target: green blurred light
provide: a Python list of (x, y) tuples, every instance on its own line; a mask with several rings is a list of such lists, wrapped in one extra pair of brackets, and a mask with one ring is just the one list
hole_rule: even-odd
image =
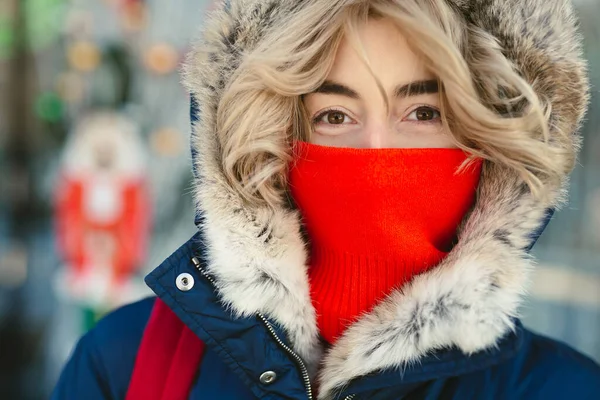
[[(23, 1), (26, 24), (27, 28), (27, 37), (28, 47), (33, 50), (37, 50), (42, 49), (53, 43), (60, 37), (64, 23), (64, 19), (67, 8), (66, 0), (18, 0)], [(7, 59), (11, 57), (14, 53), (14, 48), (16, 44), (13, 16), (5, 15), (0, 15), (0, 60)]]
[(54, 42), (60, 36), (64, 23), (64, 18), (67, 6), (65, 0), (28, 0), (25, 4), (25, 9), (27, 21), (29, 46), (34, 50), (38, 50), (47, 46)]
[(13, 47), (15, 43), (15, 37), (12, 22), (5, 16), (0, 16), (0, 59), (6, 59), (12, 56), (13, 52)]
[(41, 94), (37, 99), (35, 105), (35, 111), (37, 116), (41, 119), (47, 122), (56, 122), (60, 121), (63, 115), (64, 111), (64, 104), (60, 97), (56, 93), (52, 92), (46, 92)]

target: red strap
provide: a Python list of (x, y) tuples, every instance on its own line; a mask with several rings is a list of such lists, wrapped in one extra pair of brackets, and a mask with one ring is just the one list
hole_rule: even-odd
[(167, 305), (157, 298), (143, 336), (137, 356), (127, 394), (126, 400), (184, 400), (188, 398), (193, 382), (205, 349), (205, 345), (173, 312)]

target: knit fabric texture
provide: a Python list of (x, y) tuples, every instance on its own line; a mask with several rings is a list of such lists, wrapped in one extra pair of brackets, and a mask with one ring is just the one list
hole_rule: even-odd
[(302, 215), (310, 246), (309, 275), (312, 301), (317, 313), (317, 321), (322, 337), (332, 344), (364, 312), (368, 311), (395, 288), (400, 287), (415, 276), (437, 265), (449, 251), (456, 239), (457, 227), (474, 202), (482, 164), (480, 160), (475, 160), (459, 173), (458, 169), (469, 156), (459, 149), (357, 149), (326, 147), (298, 141), (294, 146), (294, 159), (290, 169), (289, 179), (291, 194)]

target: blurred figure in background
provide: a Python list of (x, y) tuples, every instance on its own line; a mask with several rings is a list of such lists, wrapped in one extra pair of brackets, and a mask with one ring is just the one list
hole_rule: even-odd
[[(144, 273), (167, 255), (174, 246), (193, 232), (193, 200), (187, 195), (191, 174), (189, 167), (189, 94), (182, 88), (177, 71), (190, 39), (200, 23), (199, 17), (211, 0), (26, 0), (7, 0), (0, 3), (0, 134), (0, 398), (31, 400), (47, 398), (77, 338), (93, 325), (98, 316), (119, 304), (147, 296), (150, 292), (142, 280)], [(121, 133), (134, 129), (138, 138), (129, 141), (134, 151), (124, 157), (127, 163), (138, 164), (144, 184), (146, 205), (138, 207), (141, 187), (139, 171), (119, 168), (94, 182), (72, 168), (65, 174), (65, 160), (70, 157), (106, 165), (123, 155), (99, 149), (99, 159), (85, 146), (74, 145), (78, 134), (94, 121), (103, 128), (107, 140), (122, 143)], [(121, 278), (110, 279), (108, 274), (74, 283), (62, 272), (71, 271), (70, 277), (84, 278), (81, 273), (92, 260), (83, 258), (100, 252), (101, 260), (94, 256), (94, 265), (110, 265)], [(76, 245), (84, 243), (83, 226), (96, 232), (87, 252)], [(100, 251), (99, 246), (112, 249), (113, 255)], [(140, 221), (139, 210), (144, 208), (147, 212)], [(118, 222), (110, 223), (109, 218), (118, 218)], [(99, 109), (103, 116), (93, 117)]]
[[(126, 303), (139, 295), (129, 282), (141, 266), (147, 251), (147, 241), (151, 225), (150, 201), (147, 186), (145, 150), (137, 129), (133, 122), (114, 112), (95, 112), (82, 118), (65, 149), (63, 164), (57, 186), (57, 236), (60, 252), (66, 264), (58, 283), (63, 294), (82, 304), (92, 313), (105, 311)], [(84, 329), (89, 329), (93, 324), (93, 317)]]

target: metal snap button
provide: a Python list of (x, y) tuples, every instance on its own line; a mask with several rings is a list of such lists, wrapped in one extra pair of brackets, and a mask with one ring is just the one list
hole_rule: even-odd
[(263, 373), (262, 373), (259, 379), (261, 383), (267, 385), (272, 383), (276, 380), (277, 376), (275, 372), (271, 371), (267, 371)]
[(176, 284), (177, 288), (181, 291), (188, 291), (193, 288), (194, 284), (194, 280), (193, 276), (188, 273), (182, 273), (177, 276), (176, 280)]

